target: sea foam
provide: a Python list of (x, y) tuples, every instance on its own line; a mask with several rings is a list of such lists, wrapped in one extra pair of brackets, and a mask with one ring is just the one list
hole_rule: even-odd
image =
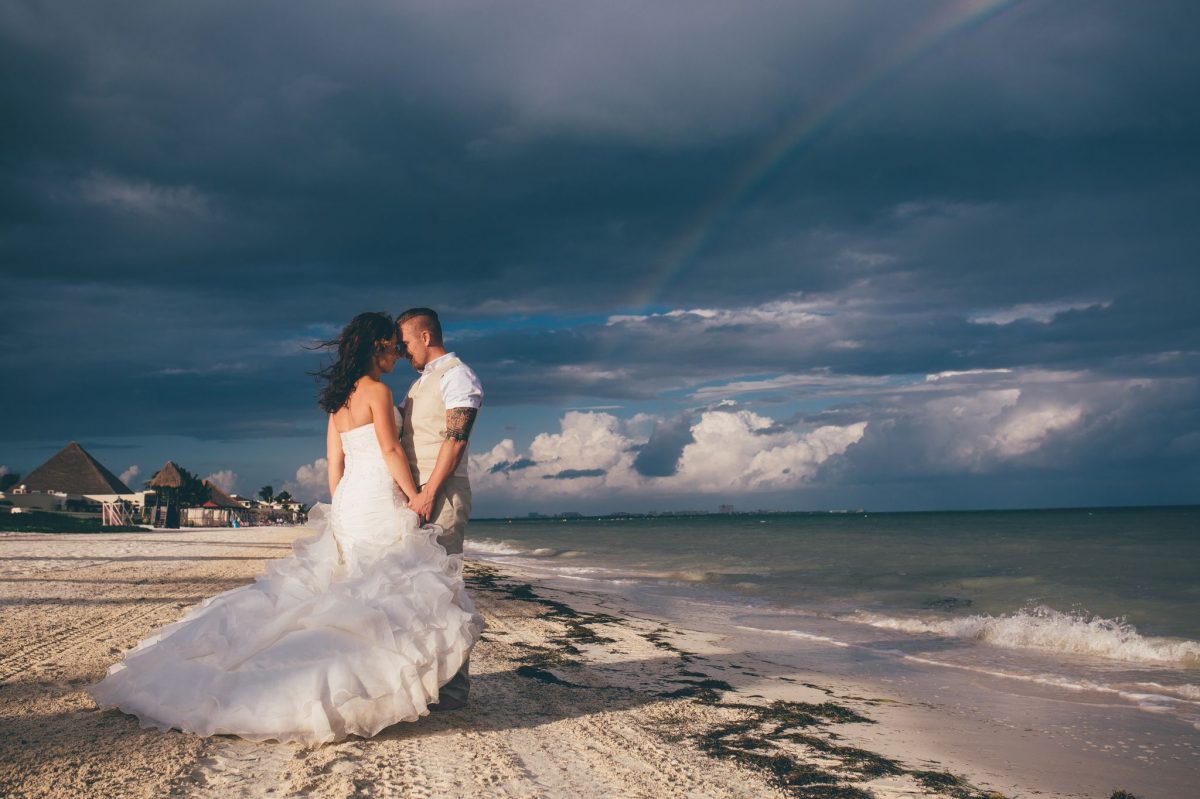
[(579, 554), (574, 552), (566, 552), (560, 549), (545, 547), (529, 549), (520, 547), (505, 541), (498, 541), (490, 539), (469, 540), (465, 544), (465, 550), (466, 554), (484, 558), (491, 557), (535, 557), (539, 558), (554, 557), (565, 554), (574, 555)]
[(1125, 621), (1058, 611), (1048, 607), (1041, 606), (1001, 616), (977, 615), (948, 619), (891, 616), (861, 611), (843, 618), (850, 621), (887, 629), (970, 639), (1005, 648), (1032, 649), (1100, 657), (1127, 662), (1164, 663), (1193, 667), (1200, 664), (1200, 643), (1188, 640), (1143, 636), (1133, 626)]
[(1174, 699), (1180, 699), (1198, 704), (1200, 704), (1200, 686), (1192, 684), (1165, 685), (1157, 682), (1138, 682), (1133, 686), (1152, 695), (1159, 695)]
[(465, 544), (466, 554), (484, 557), (493, 556), (517, 556), (526, 554), (528, 550), (514, 546), (505, 542), (486, 539), (474, 540), (469, 539)]

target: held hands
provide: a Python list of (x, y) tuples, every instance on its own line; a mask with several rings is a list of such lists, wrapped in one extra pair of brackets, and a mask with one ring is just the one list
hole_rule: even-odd
[(419, 491), (409, 500), (408, 507), (417, 514), (422, 524), (428, 523), (430, 520), (435, 497), (433, 492), (425, 491)]

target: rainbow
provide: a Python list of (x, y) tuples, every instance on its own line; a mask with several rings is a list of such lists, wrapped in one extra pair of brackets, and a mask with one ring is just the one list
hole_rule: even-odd
[(692, 222), (674, 240), (631, 297), (631, 308), (647, 308), (659, 302), (664, 292), (684, 274), (704, 249), (729, 222), (735, 214), (799, 149), (815, 140), (836, 121), (857, 105), (887, 78), (921, 58), (952, 37), (983, 25), (1022, 0), (952, 0), (920, 23), (892, 49), (851, 76), (764, 146), (735, 172), (722, 191), (703, 206)]

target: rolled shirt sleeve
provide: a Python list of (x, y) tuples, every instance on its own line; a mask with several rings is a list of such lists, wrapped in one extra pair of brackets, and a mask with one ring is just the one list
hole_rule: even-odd
[(447, 410), (458, 408), (480, 408), (483, 400), (483, 390), (479, 380), (473, 371), (466, 364), (460, 364), (445, 371), (441, 378), (441, 388), (444, 404)]

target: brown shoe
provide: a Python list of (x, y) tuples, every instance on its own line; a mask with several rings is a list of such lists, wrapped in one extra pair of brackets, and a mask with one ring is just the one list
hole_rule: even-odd
[(443, 712), (464, 709), (467, 705), (467, 701), (448, 696), (441, 698), (439, 702), (429, 704), (428, 709), (432, 712)]

